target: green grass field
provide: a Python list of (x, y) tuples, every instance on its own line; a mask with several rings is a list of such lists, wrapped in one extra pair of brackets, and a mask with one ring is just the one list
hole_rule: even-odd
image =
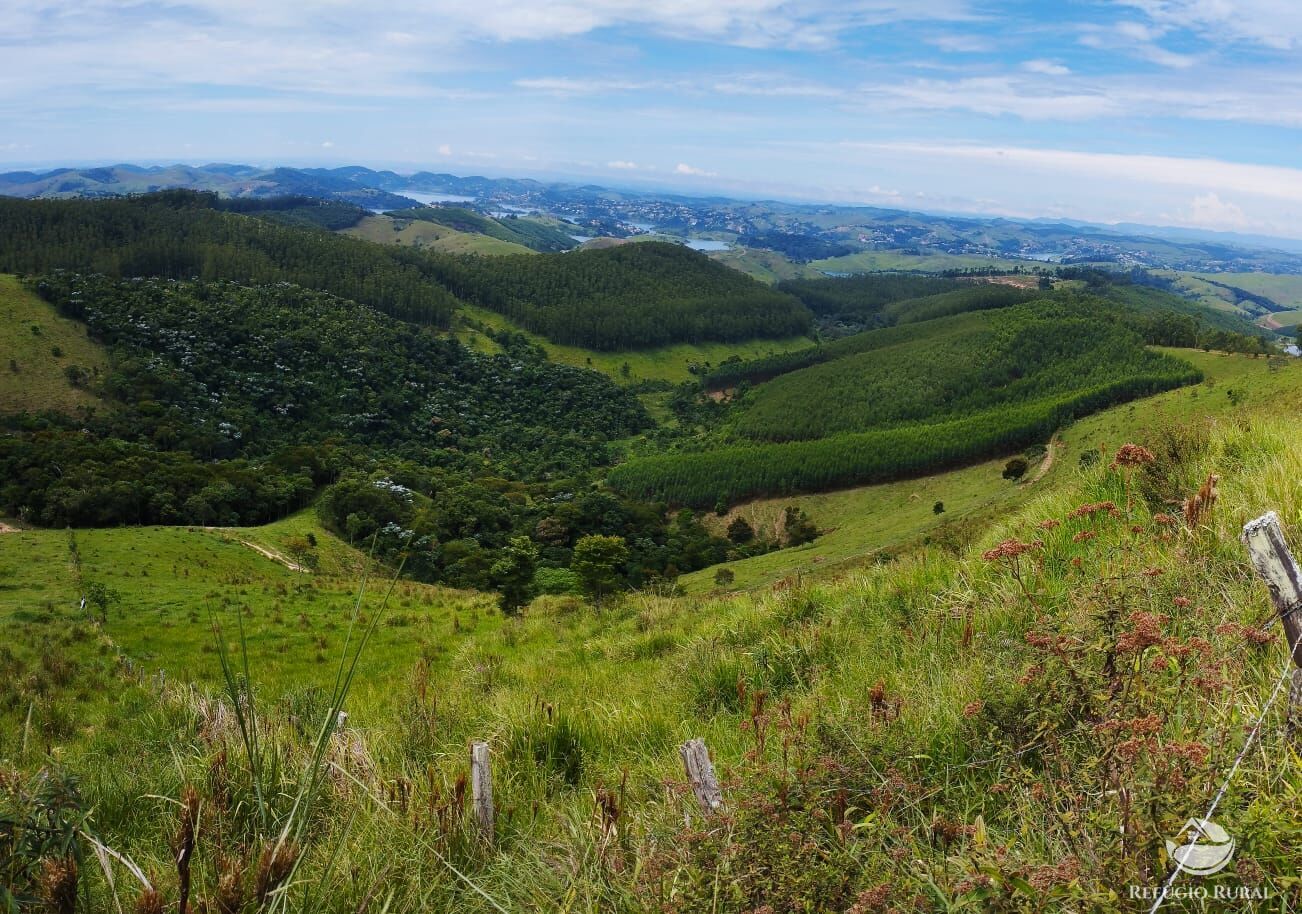
[(1295, 328), (1302, 320), (1302, 310), (1292, 310), (1288, 311), (1276, 312), (1257, 320), (1261, 326), (1269, 326), (1275, 329), (1288, 328)]
[(70, 412), (79, 407), (97, 405), (100, 401), (86, 390), (73, 386), (66, 373), (69, 366), (77, 366), (93, 374), (104, 369), (107, 363), (106, 352), (87, 338), (84, 325), (59, 315), (53, 307), (25, 289), (14, 276), (0, 274), (0, 352), (5, 355), (0, 361), (0, 414), (44, 410)]
[(812, 261), (808, 266), (824, 273), (854, 273), (888, 271), (912, 271), (935, 272), (944, 270), (973, 268), (1012, 269), (1018, 266), (1025, 268), (1042, 265), (1037, 262), (965, 255), (935, 254), (915, 255), (892, 251), (863, 251), (840, 257)]
[[(389, 911), (747, 912), (775, 900), (787, 910), (841, 911), (878, 884), (889, 899), (928, 898), (922, 909), (989, 909), (975, 873), (1005, 885), (1032, 910), (1130, 910), (1115, 885), (1148, 884), (1162, 872), (1161, 839), (1207, 801), (1274, 683), (1284, 653), (1278, 643), (1255, 645), (1237, 634), (1269, 612), (1264, 590), (1246, 571), (1236, 536), (1241, 519), (1274, 507), (1289, 525), (1302, 520), (1302, 444), (1289, 418), (1226, 422), (1179, 462), (1153, 468), (1152, 475), (1187, 489), (1212, 470), (1223, 474), (1220, 500), (1198, 531), (1168, 531), (1145, 504), (1126, 508), (1121, 476), (1101, 465), (1081, 475), (1074, 468), (991, 521), (960, 556), (935, 547), (825, 583), (723, 598), (633, 596), (599, 610), (573, 602), (539, 601), (519, 622), (402, 588), (389, 611), (421, 618), (407, 625), (383, 626), (362, 662), (358, 696), (300, 844), (302, 860), (287, 906), (290, 911), (355, 912), (377, 894)], [(0, 717), (0, 758), (20, 772), (53, 766), (80, 774), (93, 828), (117, 852), (138, 863), (174, 901), (177, 799), (186, 785), (198, 791), (205, 823), (195, 856), (194, 891), (211, 899), (224, 857), (249, 881), (285, 813), (322, 707), (306, 686), (330, 678), (351, 588), (297, 575), (214, 533), (172, 530), (78, 532), (83, 568), (127, 594), (102, 632), (58, 608), (77, 594), (67, 577), (67, 533), (9, 534), (0, 543), (5, 644), (36, 645), (56, 631), (69, 657), (123, 652), (145, 677), (49, 662), (6, 682), (13, 709)], [(1277, 713), (1240, 769), (1218, 820), (1243, 843), (1236, 865), (1211, 882), (1291, 891), (1297, 772)], [(204, 618), (210, 605), (226, 620), (245, 614), (276, 800), (265, 826), (249, 813), (255, 801), (240, 739), (186, 683), (209, 684), (214, 659)], [(478, 842), (456, 791), (470, 737), (490, 742), (498, 815), (495, 843)], [(703, 736), (724, 784), (730, 828), (703, 828), (677, 761), (678, 742)], [(1109, 662), (1110, 648), (1145, 624), (1157, 613), (1164, 646), (1139, 661), (1198, 644), (1209, 659), (1184, 665)], [(1107, 762), (1127, 750), (1128, 722), (1154, 720), (1166, 751), (1141, 749), (1122, 770)], [(1016, 578), (1009, 562), (980, 557), (996, 541), (1044, 541)], [(91, 910), (114, 910), (113, 894), (92, 861), (82, 874)], [(1133, 801), (1156, 837), (1136, 847), (1117, 841)], [(1119, 500), (1122, 516), (1070, 517), (1078, 504)], [(121, 869), (116, 890), (128, 911), (140, 890)], [(1207, 761), (1171, 769), (1176, 746)], [(1067, 660), (1038, 646), (1060, 634)], [(172, 685), (159, 694), (151, 674), (165, 667)], [(1270, 392), (1236, 364), (1238, 384)], [(1101, 609), (1123, 606), (1114, 632)], [(1185, 682), (1214, 668), (1207, 690)], [(1108, 792), (1120, 775), (1130, 800)]]
[(1240, 288), (1252, 293), (1262, 295), (1287, 308), (1302, 308), (1302, 276), (1290, 274), (1250, 273), (1217, 273), (1213, 274), (1191, 274), (1201, 278), (1218, 282)]
[(811, 265), (794, 262), (779, 252), (757, 249), (735, 247), (723, 252), (712, 252), (709, 256), (717, 261), (766, 283), (773, 284), (785, 280), (805, 278), (818, 278), (824, 275), (821, 271)]
[[(792, 505), (806, 512), (824, 533), (812, 543), (704, 569), (679, 578), (686, 592), (694, 594), (718, 590), (713, 577), (721, 566), (733, 571), (736, 579), (722, 590), (741, 590), (759, 587), (796, 574), (820, 579), (843, 574), (851, 567), (872, 562), (895, 546), (912, 542), (945, 523), (1004, 505), (1021, 496), (1024, 489), (1002, 478), (1001, 474), (1006, 458), (916, 479), (811, 495), (757, 500), (734, 507), (725, 517), (702, 516), (721, 535), (733, 518), (744, 517), (755, 530), (776, 537), (785, 508)], [(936, 514), (933, 507), (938, 500), (944, 503), (945, 513)]]
[(387, 216), (367, 216), (354, 226), (343, 230), (339, 233), (379, 243), (414, 246), (450, 254), (475, 254), (496, 255), (534, 253), (531, 249), (519, 244), (479, 234), (463, 232), (434, 223), (415, 220), (396, 220)]
[[(270, 696), (330, 685), (366, 563), (365, 557), (323, 530), (309, 511), (265, 527), (208, 529), (179, 527), (150, 527), (66, 531), (28, 530), (0, 535), (0, 628), (7, 643), (25, 644), (24, 625), (40, 619), (76, 619), (80, 597), (90, 584), (102, 584), (112, 592), (104, 633), (139, 669), (216, 687), (222, 679), (212, 624), (216, 619), (234, 651), (241, 622), (248, 637), (249, 658)], [(389, 676), (403, 676), (421, 655), (435, 665), (448, 658), (465, 635), (501, 624), (491, 596), (464, 593), (404, 581), (398, 585), (370, 655), (371, 674), (357, 698), (362, 705), (380, 700)], [(295, 571), (255, 550), (251, 543), (283, 556), (290, 540), (310, 532), (316, 537), (315, 573)], [(388, 584), (386, 571), (373, 569), (364, 604), (367, 613), (377, 609)], [(81, 560), (73, 561), (72, 541)]]

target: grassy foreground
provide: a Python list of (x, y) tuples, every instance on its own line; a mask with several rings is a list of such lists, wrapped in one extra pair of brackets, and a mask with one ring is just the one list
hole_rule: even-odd
[[(568, 600), (537, 601), (521, 619), (504, 620), (474, 598), (401, 584), (383, 609), (379, 595), (364, 601), (360, 617), (378, 624), (359, 668), (344, 730), (318, 743), (350, 614), (346, 579), (292, 571), (221, 533), (162, 531), (77, 532), (80, 572), (120, 591), (103, 626), (81, 611), (66, 532), (0, 535), (2, 812), (17, 821), (22, 851), (0, 850), (10, 885), (38, 899), (75, 891), (85, 912), (178, 901), (177, 847), (191, 847), (187, 872), (197, 910), (376, 911), (1136, 911), (1129, 886), (1154, 887), (1166, 873), (1164, 841), (1205, 808), (1287, 661), (1276, 630), (1258, 631), (1270, 608), (1235, 539), (1242, 521), (1273, 507), (1291, 530), (1302, 518), (1302, 441), (1296, 421), (1237, 412), (1219, 422), (1170, 425), (1147, 441), (1155, 459), (1063, 471), (963, 551), (928, 546), (828, 584), (784, 586), (730, 598), (632, 596), (597, 609)], [(1275, 900), (1264, 911), (1296, 908), (1299, 770), (1276, 704), (1215, 817), (1238, 842), (1233, 864), (1198, 885), (1253, 886)], [(702, 820), (685, 788), (675, 746), (692, 735), (705, 737), (725, 784), (726, 814)], [(490, 742), (499, 817), (492, 845), (475, 836), (466, 796), (467, 740)], [(253, 762), (231, 698), (219, 689), (209, 611), (230, 647), (241, 619), (250, 648), (249, 680), (234, 676), (239, 708), (258, 708)], [(1220, 475), (1219, 498), (1189, 523), (1166, 502), (1193, 494), (1212, 471)], [(158, 899), (115, 857), (97, 861), (89, 835), (136, 864)]]

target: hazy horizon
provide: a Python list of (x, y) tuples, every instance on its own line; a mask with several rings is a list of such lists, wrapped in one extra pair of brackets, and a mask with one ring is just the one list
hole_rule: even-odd
[(1294, 56), (1302, 41), (1302, 10), (1280, 0), (1102, 0), (1053, 6), (1010, 0), (867, 0), (846, 4), (729, 0), (708, 4), (582, 0), (540, 6), (512, 0), (386, 4), (382, 10), (347, 0), (307, 9), (286, 3), (199, 0), (173, 5), (108, 3), (103, 0), (20, 0), (0, 29), (9, 72), (0, 81), (0, 168), (68, 162), (418, 162), (435, 171), (581, 175), (595, 183), (647, 183), (684, 193), (833, 201), (933, 212), (1156, 225), (1288, 237), (1301, 235), (1302, 171), (1294, 165), (1302, 120), (1302, 76)]

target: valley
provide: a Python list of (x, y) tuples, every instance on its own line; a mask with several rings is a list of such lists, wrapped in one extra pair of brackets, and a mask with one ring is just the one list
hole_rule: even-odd
[[(1302, 368), (1259, 322), (1294, 305), (1285, 274), (1150, 273), (954, 253), (854, 252), (799, 262), (766, 248), (696, 251), (678, 241), (723, 229), (686, 220), (720, 208), (749, 221), (733, 233), (809, 255), (843, 242), (751, 205), (625, 200), (600, 211), (581, 194), (424, 179), (425, 193), (472, 197), (374, 215), (339, 192), (324, 200), (170, 190), (130, 197), (0, 200), (0, 305), (13, 364), (0, 387), (0, 810), (27, 836), (54, 820), (80, 843), (88, 834), (148, 876), (148, 891), (85, 859), (81, 887), (94, 911), (185, 893), (172, 846), (190, 795), (203, 811), (192, 890), (205, 904), (257, 880), (282, 836), (293, 835), (293, 879), (230, 910), (365, 911), (381, 891), (392, 911), (842, 911), (877, 895), (916, 908), (1047, 910), (1070, 898), (1121, 911), (1112, 883), (1147, 877), (1157, 846), (1119, 847), (1127, 809), (1107, 788), (1129, 735), (1094, 723), (1156, 719), (1169, 740), (1224, 762), (1276, 663), (1267, 641), (1248, 636), (1265, 608), (1233, 539), (1241, 523), (1270, 506), (1296, 522)], [(1162, 830), (1184, 814), (1169, 779), (1210, 785), (1211, 767), (1139, 750), (1128, 789)], [(491, 217), (470, 206), (563, 199), (575, 224), (635, 219), (691, 232), (581, 246), (552, 215)], [(724, 782), (725, 819), (702, 814), (683, 779), (677, 747), (702, 737)], [(1289, 852), (1273, 806), (1233, 821), (1270, 881)], [(466, 747), (489, 744), (497, 803), (491, 840), (473, 814)], [(1270, 757), (1246, 770), (1238, 798), (1291, 787), (1297, 772)], [(1123, 672), (1115, 658), (1157, 617), (1166, 634)], [(41, 892), (41, 857), (0, 847), (28, 891)], [(1215, 472), (1216, 502), (1190, 521), (1180, 507)], [(1200, 675), (1193, 654), (1216, 663), (1216, 690), (1173, 687)], [(1097, 864), (1059, 880), (1053, 867), (1070, 852)], [(1025, 821), (1057, 822), (1033, 843), (1021, 840)], [(1132, 466), (1116, 456), (1132, 443), (1149, 455)]]

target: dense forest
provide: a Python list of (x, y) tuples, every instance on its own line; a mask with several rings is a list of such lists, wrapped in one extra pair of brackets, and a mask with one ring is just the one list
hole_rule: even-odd
[(446, 286), (461, 298), (506, 315), (527, 328), (558, 342), (602, 350), (647, 348), (677, 342), (737, 341), (754, 338), (783, 338), (807, 333), (811, 322), (809, 311), (793, 296), (779, 292), (681, 245), (646, 242), (539, 257), (529, 256), (438, 258), (436, 270)]
[(964, 289), (967, 284), (953, 278), (905, 273), (870, 273), (853, 276), (787, 280), (778, 284), (780, 290), (796, 296), (816, 315), (822, 318), (836, 318), (853, 322), (865, 322), (887, 305), (894, 302)]
[[(799, 301), (679, 245), (651, 243), (541, 256), (459, 257), (371, 243), (315, 230), (352, 217), (346, 208), (293, 205), (279, 209), (219, 200), (214, 194), (171, 191), (137, 197), (100, 200), (21, 200), (0, 198), (0, 271), (36, 274), (60, 269), (122, 277), (155, 276), (179, 279), (232, 280), (257, 284), (289, 282), (359, 301), (401, 320), (445, 328), (461, 298), (496, 311), (553, 340), (602, 350), (647, 348), (673, 343), (791, 337), (809, 331), (810, 312)], [(253, 215), (224, 211), (251, 207)]]
[(502, 353), (491, 357), (357, 303), (284, 283), (267, 286), (158, 279), (120, 280), (60, 272), (31, 282), (33, 288), (110, 350), (110, 369), (77, 380), (105, 396), (105, 407), (75, 419), (54, 414), (7, 418), (9, 434), (0, 438), (0, 513), (46, 527), (145, 524), (241, 525), (270, 521), (319, 499), (324, 522), (353, 543), (371, 543), (386, 558), (414, 548), (407, 569), (423, 579), (486, 589), (499, 585), (493, 574), (521, 536), (537, 541), (539, 552), (527, 564), (552, 571), (547, 586), (564, 591), (579, 586), (564, 571), (583, 537), (619, 534), (628, 540), (615, 574), (637, 585), (720, 561), (738, 547), (709, 533), (690, 513), (669, 518), (660, 507), (593, 492), (594, 470), (611, 460), (610, 442), (648, 427), (649, 417), (634, 396), (598, 373), (551, 363), (521, 335), (499, 334)]
[(20, 200), (0, 197), (0, 271), (34, 274), (60, 269), (122, 277), (153, 276), (181, 279), (233, 280), (251, 283), (290, 282), (360, 301), (394, 317), (419, 324), (446, 327), (457, 305), (455, 297), (432, 277), (428, 261), (417, 252), (376, 245), (320, 231), (307, 230), (222, 210), (217, 195), (172, 191), (138, 197), (97, 200)]
[(425, 221), (445, 226), (458, 231), (479, 234), (522, 245), (536, 251), (552, 253), (567, 251), (577, 246), (577, 242), (561, 229), (534, 219), (511, 216), (499, 219), (491, 218), (461, 207), (447, 206), (428, 206), (388, 212), (390, 218)]

